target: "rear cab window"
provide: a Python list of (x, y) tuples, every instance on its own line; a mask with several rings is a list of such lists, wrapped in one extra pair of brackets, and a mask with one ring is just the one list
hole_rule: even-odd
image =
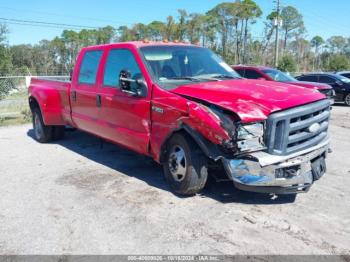
[(103, 54), (103, 50), (92, 50), (94, 51), (89, 51), (85, 52), (80, 68), (78, 80), (79, 84), (85, 84), (92, 85), (96, 84), (97, 73), (99, 68), (99, 65)]
[(245, 78), (251, 79), (255, 79), (264, 78), (263, 75), (262, 75), (256, 71), (251, 69), (245, 69)]
[(243, 68), (236, 68), (234, 69), (241, 77), (245, 77), (245, 69)]

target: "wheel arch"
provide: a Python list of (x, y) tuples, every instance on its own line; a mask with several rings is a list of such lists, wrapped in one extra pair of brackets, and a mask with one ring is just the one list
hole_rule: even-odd
[(58, 102), (55, 96), (52, 96), (53, 93), (48, 92), (48, 95), (43, 98), (41, 96), (38, 92), (32, 92), (29, 97), (28, 100), (29, 106), (32, 113), (35, 108), (39, 108), (42, 118), (46, 126), (47, 125), (52, 125), (54, 126), (65, 125), (65, 121), (63, 119), (62, 114), (62, 110), (61, 106), (59, 106)]
[(209, 141), (205, 138), (198, 132), (189, 126), (185, 124), (181, 124), (180, 127), (174, 130), (167, 137), (164, 141), (161, 147), (159, 163), (164, 163), (165, 159), (166, 152), (166, 148), (169, 141), (175, 134), (181, 134), (193, 140), (207, 157), (215, 161), (217, 161), (223, 157), (223, 156), (219, 149), (218, 150), (218, 146)]
[(39, 108), (40, 109), (40, 113), (41, 111), (40, 105), (38, 101), (34, 96), (30, 96), (28, 100), (29, 104), (29, 106), (32, 112), (34, 112), (32, 111), (36, 108)]

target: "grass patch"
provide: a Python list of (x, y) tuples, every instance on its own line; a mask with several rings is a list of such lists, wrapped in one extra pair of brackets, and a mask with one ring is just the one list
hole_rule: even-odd
[(28, 90), (26, 89), (20, 89), (20, 90), (16, 92), (12, 92), (14, 93), (8, 95), (5, 99), (9, 100), (18, 99), (23, 99), (23, 100), (27, 99), (28, 95)]
[(18, 125), (28, 123), (31, 121), (31, 112), (28, 104), (27, 97), (27, 90), (21, 90), (21, 91), (13, 93), (9, 95), (4, 99), (0, 101), (0, 126)]

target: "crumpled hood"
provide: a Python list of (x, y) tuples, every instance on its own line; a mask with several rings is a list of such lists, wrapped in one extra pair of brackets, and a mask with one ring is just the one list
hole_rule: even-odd
[(322, 90), (331, 89), (333, 88), (329, 85), (321, 83), (310, 82), (302, 81), (298, 81), (294, 82), (287, 82), (287, 84), (295, 85), (297, 86), (301, 86), (307, 88), (315, 89), (318, 90)]
[(325, 99), (325, 96), (316, 90), (281, 83), (255, 80), (245, 80), (232, 80), (216, 82), (211, 82), (185, 85), (175, 88), (172, 92), (180, 95), (197, 99), (211, 103), (233, 112), (237, 114), (244, 123), (250, 122), (266, 120), (271, 113), (291, 108), (320, 100)]

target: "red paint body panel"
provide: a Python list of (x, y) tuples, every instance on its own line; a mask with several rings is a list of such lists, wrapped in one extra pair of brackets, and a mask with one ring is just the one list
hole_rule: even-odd
[[(227, 81), (202, 83), (179, 87), (171, 92), (209, 102), (231, 111), (237, 114), (244, 123), (266, 120), (271, 113), (279, 111), (320, 100), (326, 97), (317, 91), (310, 90), (292, 85), (283, 84), (283, 83), (243, 79), (245, 80), (233, 80)], [(303, 97), (302, 102), (300, 97)]]
[(70, 83), (63, 82), (57, 81), (50, 81), (38, 79), (32, 79), (31, 84), (29, 88), (29, 92), (30, 96), (34, 97), (39, 104), (42, 112), (44, 123), (47, 125), (63, 125), (67, 123), (71, 125), (71, 116), (69, 98), (69, 93)]
[(163, 112), (158, 112), (154, 110), (151, 110), (151, 122), (152, 124), (150, 138), (151, 136), (151, 144), (150, 146), (151, 150), (151, 154), (156, 160), (160, 159), (161, 149), (162, 145), (166, 140), (172, 133), (180, 128), (183, 119), (188, 117), (188, 103), (187, 99), (181, 97), (175, 94), (169, 92), (160, 88), (156, 85), (153, 86), (152, 101), (152, 108), (158, 108), (163, 110)]
[[(138, 49), (143, 46), (180, 45), (185, 44), (165, 43), (159, 43), (129, 42), (84, 48), (78, 56), (71, 83), (33, 79), (29, 91), (29, 96), (38, 101), (46, 125), (70, 125), (126, 147), (139, 153), (152, 156), (156, 161), (160, 160), (162, 147), (167, 139), (184, 124), (195, 130), (214, 144), (220, 144), (229, 138), (229, 134), (223, 129), (217, 116), (209, 109), (193, 100), (200, 100), (216, 105), (232, 112), (239, 117), (241, 121), (246, 123), (266, 120), (271, 113), (324, 99), (323, 95), (316, 91), (281, 83), (246, 80), (235, 80), (185, 85), (169, 91), (160, 88), (153, 80), (139, 53)], [(103, 78), (106, 60), (111, 49), (127, 49), (133, 54), (147, 84), (147, 97), (133, 97), (126, 94), (119, 89), (103, 86)], [(98, 71), (96, 85), (83, 85), (78, 83), (78, 76), (83, 57), (86, 51), (99, 50), (103, 51)], [(101, 107), (96, 106), (96, 96), (101, 96)], [(72, 99), (74, 91), (76, 95), (76, 102)], [(303, 101), (299, 100), (302, 95)]]

